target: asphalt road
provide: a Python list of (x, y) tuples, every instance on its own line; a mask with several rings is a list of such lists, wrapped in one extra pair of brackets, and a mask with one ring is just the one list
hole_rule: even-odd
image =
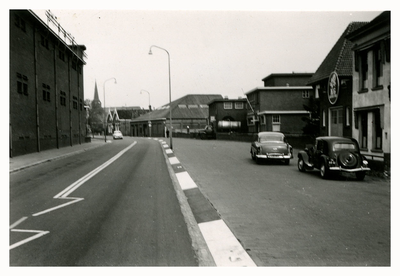
[(390, 181), (371, 177), (367, 175), (364, 181), (358, 181), (352, 176), (343, 176), (328, 180), (320, 179), (318, 171), (302, 173), (297, 170), (297, 156), (287, 165), (276, 163), (266, 163), (258, 166), (250, 157), (250, 143), (210, 140), (199, 140), (174, 138), (174, 153), (202, 192), (215, 208), (248, 253), (258, 266), (391, 266), (390, 212)]
[[(149, 139), (135, 139), (127, 137), (123, 140), (113, 141), (108, 145), (77, 155), (40, 165), (10, 174), (10, 241), (10, 266), (197, 266), (198, 262), (192, 247), (190, 237), (171, 180), (160, 143)], [(126, 149), (113, 163), (108, 161)]]

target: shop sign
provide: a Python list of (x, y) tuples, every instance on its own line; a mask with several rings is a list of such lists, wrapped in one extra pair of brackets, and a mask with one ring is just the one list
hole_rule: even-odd
[(335, 104), (339, 96), (339, 78), (336, 72), (332, 72), (330, 75), (329, 79), (328, 88), (328, 99), (329, 101), (332, 105)]

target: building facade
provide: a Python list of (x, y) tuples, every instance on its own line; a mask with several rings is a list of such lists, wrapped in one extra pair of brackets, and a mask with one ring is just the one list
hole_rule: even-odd
[[(65, 35), (63, 39), (35, 14), (29, 10), (10, 10), (10, 77), (10, 110), (9, 125), (10, 157), (49, 149), (75, 145), (85, 142), (86, 130), (86, 113), (84, 109), (83, 72), (85, 46), (76, 44), (73, 39), (62, 27), (58, 25), (58, 31)], [(53, 16), (48, 12), (49, 23), (58, 24)]]
[[(179, 135), (179, 133), (192, 133), (204, 128), (208, 123), (209, 108), (208, 103), (215, 99), (222, 99), (222, 95), (210, 94), (189, 94), (167, 104), (163, 105), (163, 106), (132, 120), (131, 125), (132, 136), (166, 137), (168, 131), (168, 135)], [(170, 124), (170, 112), (171, 110), (172, 126), (172, 130)]]
[(391, 73), (391, 51), (390, 47), (391, 39), (390, 11), (385, 11), (378, 16), (366, 25), (351, 33), (348, 37), (354, 44), (353, 49), (353, 87), (352, 85), (354, 123), (352, 129), (353, 137), (359, 141), (362, 153), (370, 159), (382, 162), (386, 171), (390, 171), (391, 133), (391, 99), (390, 95)]
[(306, 125), (302, 118), (305, 116), (309, 116), (309, 112), (305, 110), (303, 105), (308, 104), (312, 91), (312, 87), (305, 85), (313, 73), (290, 73), (288, 74), (272, 74), (263, 79), (265, 87), (258, 87), (253, 89), (246, 93), (250, 108), (247, 117), (248, 132), (275, 131), (283, 132), (287, 135), (298, 136), (303, 134), (303, 127)]
[(313, 87), (315, 98), (319, 99), (320, 107), (320, 136), (339, 136), (352, 137), (353, 115), (353, 71), (352, 67), (353, 63), (353, 58), (352, 51), (353, 43), (347, 37), (348, 34), (367, 24), (367, 22), (351, 22), (348, 26), (313, 75), (307, 83)]
[(215, 99), (208, 103), (209, 109), (209, 124), (211, 124), (216, 132), (236, 132), (245, 133), (248, 131), (247, 126), (247, 122), (248, 104), (246, 99), (238, 98), (240, 99), (231, 99), (225, 98), (223, 99)]

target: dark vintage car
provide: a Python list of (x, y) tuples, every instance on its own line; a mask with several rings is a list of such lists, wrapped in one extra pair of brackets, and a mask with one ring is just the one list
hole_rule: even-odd
[(282, 160), (285, 164), (289, 164), (292, 157), (293, 159), (293, 150), (291, 145), (287, 141), (284, 134), (279, 132), (262, 132), (258, 133), (255, 141), (251, 143), (251, 149), (250, 151), (252, 159), (258, 163), (262, 160)]
[(298, 156), (298, 167), (299, 171), (304, 172), (307, 170), (318, 169), (322, 178), (327, 178), (333, 174), (342, 172), (355, 173), (357, 180), (363, 180), (366, 174), (366, 171), (369, 171), (368, 162), (365, 157), (361, 154), (357, 140), (351, 138), (327, 136), (325, 137), (320, 137), (316, 138), (315, 145), (307, 145), (305, 150), (299, 151)]

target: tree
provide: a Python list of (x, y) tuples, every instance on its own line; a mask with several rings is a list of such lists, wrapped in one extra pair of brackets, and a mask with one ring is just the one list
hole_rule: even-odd
[(94, 102), (86, 98), (85, 103), (85, 104), (90, 107), (89, 111), (88, 124), (90, 127), (92, 133), (101, 133), (104, 129), (103, 125), (104, 123), (104, 111), (100, 104)]
[(309, 116), (305, 117), (307, 116), (302, 117), (302, 120), (306, 122), (306, 124), (303, 128), (303, 134), (307, 135), (313, 138), (316, 138), (320, 133), (320, 105), (319, 100), (311, 96), (309, 99), (309, 101), (308, 105), (303, 105), (304, 109), (309, 112)]

